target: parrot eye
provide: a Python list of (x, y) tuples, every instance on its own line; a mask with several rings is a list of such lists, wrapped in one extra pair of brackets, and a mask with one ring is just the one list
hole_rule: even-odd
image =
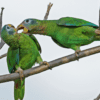
[(30, 20), (26, 20), (27, 24), (29, 21)]
[(28, 18), (27, 20), (25, 20), (26, 25), (27, 24), (31, 22)]
[(6, 26), (6, 29), (9, 30), (11, 28), (8, 26)]
[(30, 23), (30, 20), (26, 19), (28, 20), (25, 20), (25, 23)]

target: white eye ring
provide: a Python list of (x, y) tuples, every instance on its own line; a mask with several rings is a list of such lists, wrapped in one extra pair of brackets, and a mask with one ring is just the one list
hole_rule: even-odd
[(5, 27), (7, 28), (5, 29), (10, 30), (10, 27), (8, 26)]
[(31, 22), (28, 18), (27, 20), (25, 20), (26, 25), (27, 24)]

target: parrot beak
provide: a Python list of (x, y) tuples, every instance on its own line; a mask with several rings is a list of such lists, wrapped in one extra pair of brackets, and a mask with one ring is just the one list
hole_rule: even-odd
[(17, 31), (21, 29), (23, 29), (23, 33), (25, 33), (25, 34), (29, 32), (29, 31), (21, 22), (21, 24), (17, 26)]

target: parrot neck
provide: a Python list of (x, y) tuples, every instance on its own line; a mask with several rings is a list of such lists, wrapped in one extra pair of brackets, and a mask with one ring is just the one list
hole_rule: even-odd
[(34, 31), (31, 33), (36, 34), (44, 35), (51, 36), (52, 38), (54, 31), (55, 33), (56, 26), (57, 28), (56, 20), (42, 20), (41, 19), (40, 24), (38, 27), (38, 31), (36, 32)]
[(42, 35), (45, 35), (53, 37), (54, 34), (56, 29), (57, 29), (57, 27), (56, 20), (45, 20), (47, 21), (43, 21), (45, 26), (44, 34)]
[(8, 35), (5, 35), (3, 39), (5, 43), (6, 43), (12, 48), (16, 48), (14, 49), (18, 48), (18, 41), (17, 36), (19, 35), (13, 35), (15, 36), (10, 35), (12, 36)]

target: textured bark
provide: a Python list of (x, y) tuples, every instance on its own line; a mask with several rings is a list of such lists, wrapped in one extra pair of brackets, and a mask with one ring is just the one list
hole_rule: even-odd
[[(66, 63), (70, 63), (69, 62), (77, 60), (77, 56), (76, 58), (75, 54), (71, 54), (71, 55), (66, 56), (52, 61), (47, 63), (49, 63), (49, 65), (50, 66), (46, 65), (39, 66), (25, 70), (24, 71), (24, 77), (26, 77), (36, 74), (40, 73), (47, 70), (58, 66)], [(79, 58), (82, 58), (93, 54), (98, 53), (100, 52), (100, 46), (96, 46), (98, 47), (91, 48), (80, 52), (79, 54)], [(12, 73), (14, 74), (9, 74), (0, 76), (0, 83), (11, 81), (16, 80), (14, 79), (19, 79), (20, 78), (18, 73)]]
[(2, 59), (2, 58), (7, 56), (7, 53), (6, 53), (2, 55), (1, 54), (0, 59)]
[[(1, 37), (1, 33), (2, 25), (2, 20), (3, 12), (4, 8), (2, 6), (1, 10), (0, 19), (0, 37)], [(0, 46), (0, 50), (2, 48), (5, 43), (2, 39), (2, 37), (1, 39)]]
[(48, 7), (47, 8), (46, 14), (45, 15), (44, 20), (47, 20), (48, 18), (49, 13), (51, 8), (53, 4), (49, 3)]
[[(99, 9), (99, 31), (100, 29), (100, 7)], [(100, 94), (94, 99), (95, 100), (100, 100)]]
[(99, 9), (99, 31), (100, 29), (100, 7)]
[(100, 94), (94, 99), (95, 100), (100, 100)]

